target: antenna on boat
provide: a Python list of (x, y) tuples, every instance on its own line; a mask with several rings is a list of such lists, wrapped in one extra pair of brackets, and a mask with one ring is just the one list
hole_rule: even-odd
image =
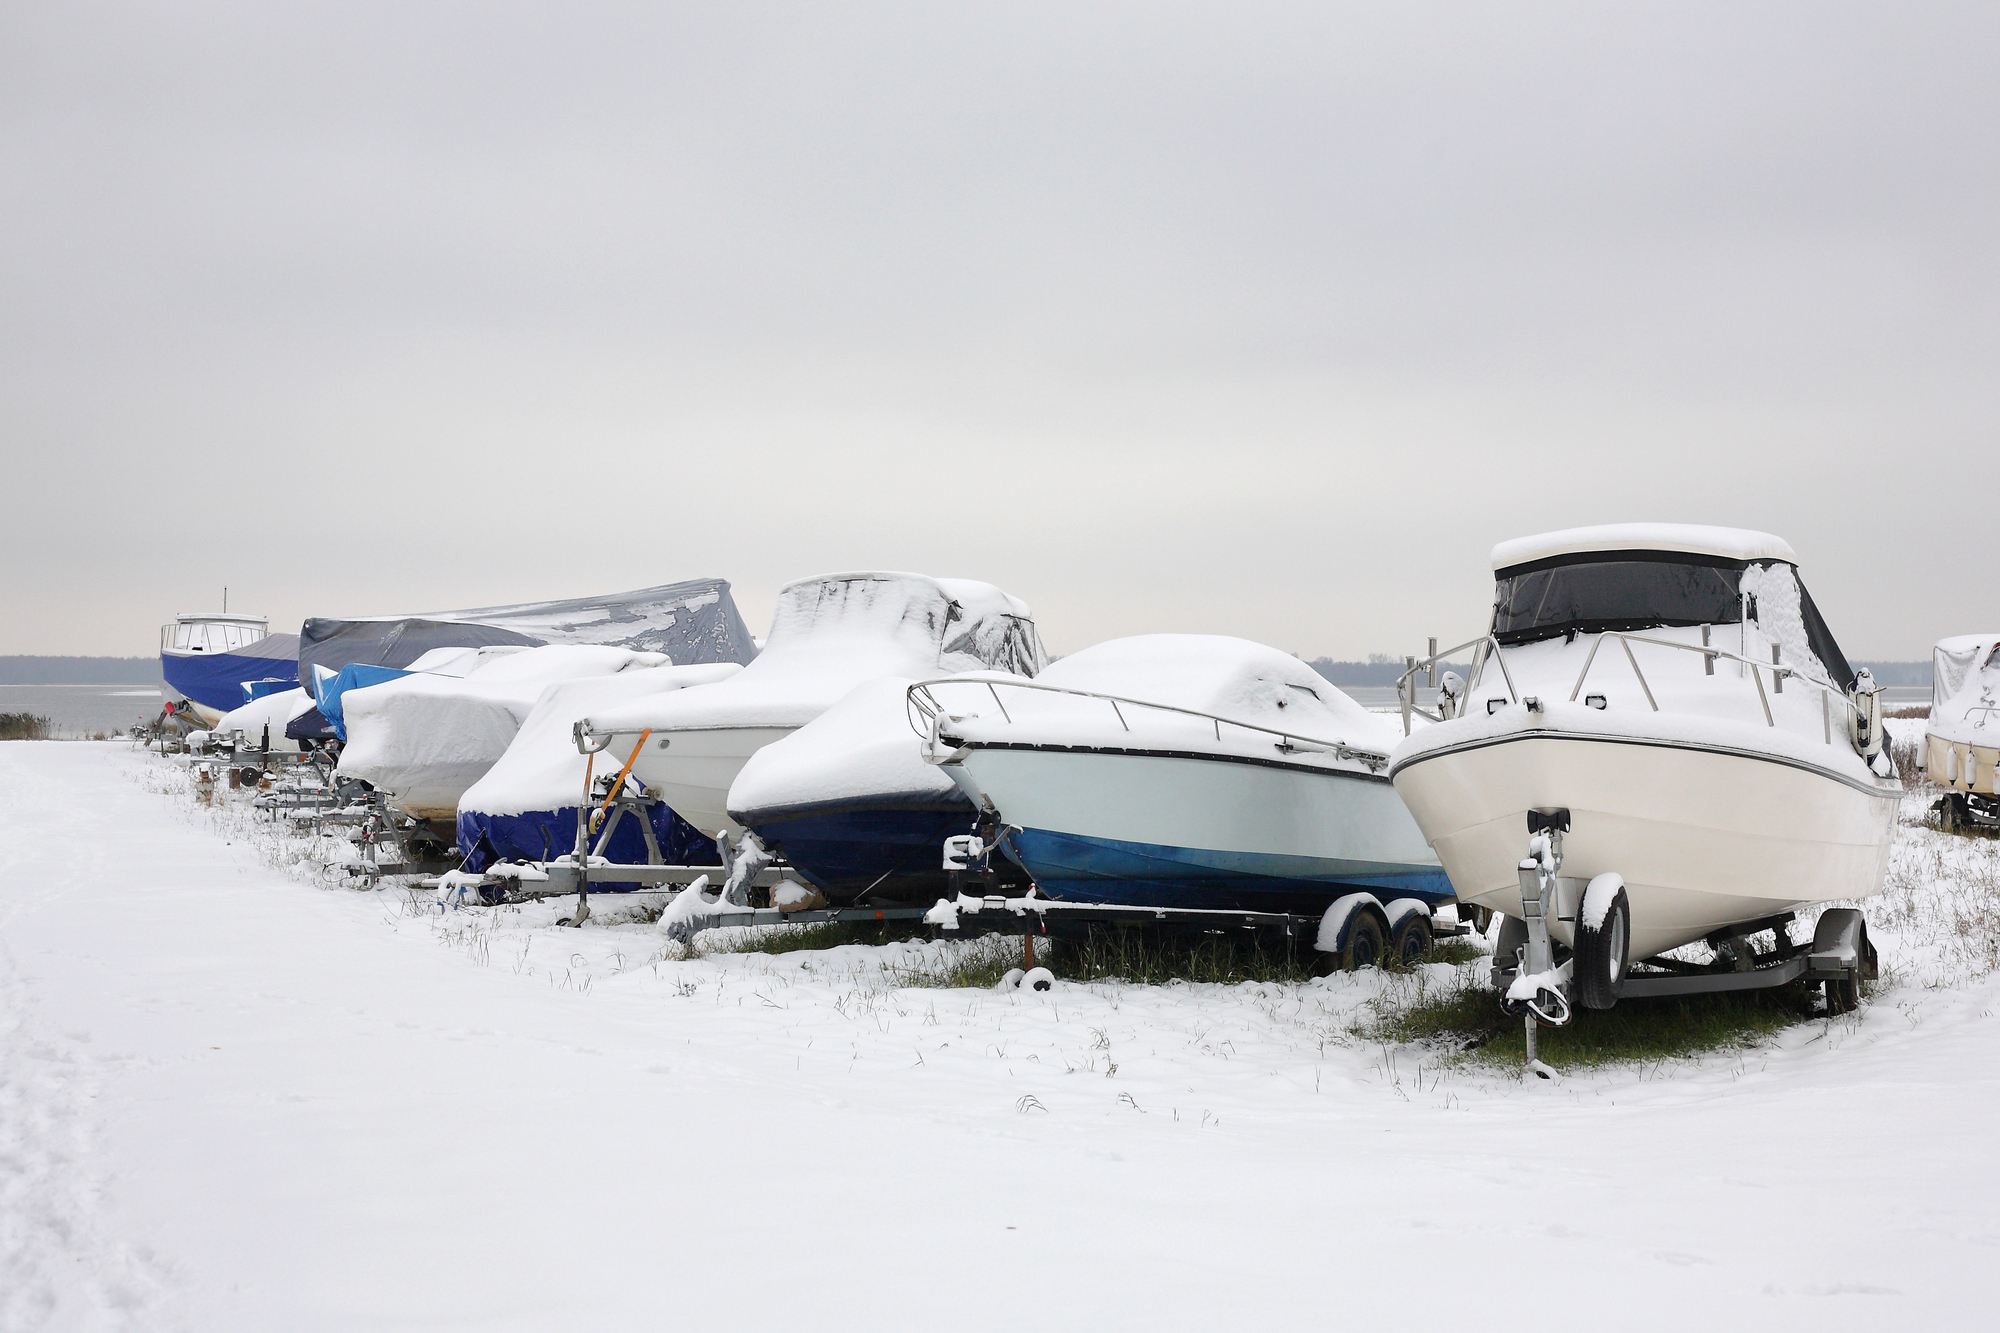
[(223, 590), (223, 598), (222, 609), (225, 614), (227, 613), (227, 597), (228, 589), (226, 584)]

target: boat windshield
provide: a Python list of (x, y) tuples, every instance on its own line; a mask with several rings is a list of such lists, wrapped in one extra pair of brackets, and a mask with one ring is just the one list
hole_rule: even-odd
[(1739, 586), (1743, 566), (1688, 562), (1687, 557), (1649, 558), (1643, 553), (1617, 553), (1608, 558), (1592, 558), (1544, 567), (1522, 566), (1498, 572), (1494, 632), (1501, 644), (1524, 643), (1563, 634), (1741, 622), (1744, 608)]
[[(1789, 563), (1742, 561), (1677, 552), (1622, 551), (1575, 553), (1497, 571), (1493, 634), (1502, 645), (1522, 644), (1564, 635), (1672, 627), (1739, 624), (1747, 617), (1783, 642), (1798, 642), (1823, 664), (1833, 682), (1851, 689), (1855, 677), (1811, 598)], [(1760, 616), (1757, 588), (1773, 603)]]

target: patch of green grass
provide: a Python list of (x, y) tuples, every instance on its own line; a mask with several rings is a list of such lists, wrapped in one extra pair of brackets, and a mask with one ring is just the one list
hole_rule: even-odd
[(1060, 979), (1083, 982), (1118, 979), (1133, 984), (1161, 984), (1176, 980), (1198, 983), (1235, 984), (1246, 982), (1300, 983), (1325, 972), (1328, 958), (1315, 952), (1307, 941), (1266, 940), (1242, 931), (1225, 934), (1169, 933), (1146, 929), (1106, 927), (1057, 941), (1051, 950), (1039, 939), (1036, 947), (1048, 955), (1041, 962)]
[(744, 953), (782, 954), (804, 950), (823, 950), (845, 945), (877, 946), (928, 937), (928, 929), (920, 923), (903, 921), (877, 922), (825, 922), (799, 925), (715, 930), (697, 936), (697, 954)]
[[(1623, 1062), (1647, 1062), (1683, 1058), (1746, 1047), (1813, 1017), (1818, 989), (1804, 982), (1769, 990), (1625, 1001), (1607, 1011), (1578, 1010), (1568, 1026), (1538, 1031), (1538, 1057), (1555, 1069), (1584, 1068)], [(1464, 969), (1457, 980), (1439, 989), (1421, 985), (1403, 994), (1391, 994), (1376, 1003), (1376, 1021), (1361, 1028), (1359, 1034), (1370, 1040), (1424, 1043), (1452, 1048), (1460, 1060), (1518, 1067), (1525, 1059), (1524, 1021), (1501, 1011), (1498, 997), (1478, 975), (1484, 969)]]
[(1486, 958), (1489, 954), (1471, 939), (1464, 937), (1448, 937), (1434, 942), (1432, 956), (1425, 961), (1463, 965)]

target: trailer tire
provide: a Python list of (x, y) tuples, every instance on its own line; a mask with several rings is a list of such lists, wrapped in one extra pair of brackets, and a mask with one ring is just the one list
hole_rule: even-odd
[(1622, 877), (1608, 873), (1592, 878), (1580, 902), (1574, 932), (1572, 983), (1574, 995), (1583, 1007), (1599, 1010), (1611, 1009), (1618, 1001), (1629, 964), (1630, 934), (1630, 908)]
[(1502, 913), (1494, 949), (1491, 983), (1496, 990), (1505, 991), (1510, 983), (1511, 976), (1521, 964), (1521, 950), (1526, 947), (1528, 936), (1525, 922), (1518, 917)]
[(1859, 928), (1856, 967), (1843, 977), (1827, 979), (1823, 984), (1828, 1016), (1837, 1016), (1858, 1011), (1862, 1002), (1862, 982), (1878, 972), (1873, 947), (1869, 942), (1864, 921)]
[(1409, 912), (1394, 929), (1388, 943), (1388, 957), (1401, 967), (1413, 967), (1427, 960), (1432, 952), (1433, 938), (1429, 918), (1420, 912)]
[(1355, 912), (1346, 932), (1346, 937), (1342, 947), (1335, 956), (1338, 969), (1351, 972), (1367, 966), (1379, 966), (1384, 956), (1386, 931), (1381, 916), (1375, 911), (1364, 908)]

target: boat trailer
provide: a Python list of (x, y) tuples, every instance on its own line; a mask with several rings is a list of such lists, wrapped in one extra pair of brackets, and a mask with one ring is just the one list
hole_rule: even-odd
[[(1850, 1012), (1859, 1006), (1861, 982), (1879, 979), (1879, 960), (1858, 909), (1830, 908), (1819, 917), (1811, 944), (1793, 942), (1789, 929), (1797, 914), (1789, 911), (1723, 926), (1703, 937), (1718, 959), (1707, 966), (1659, 955), (1629, 963), (1617, 957), (1608, 975), (1589, 979), (1577, 976), (1578, 953), (1553, 942), (1548, 930), (1549, 917), (1573, 926), (1573, 936), (1581, 945), (1587, 901), (1597, 894), (1623, 896), (1623, 880), (1614, 874), (1585, 879), (1560, 874), (1563, 835), (1570, 830), (1570, 811), (1558, 807), (1528, 812), (1528, 856), (1518, 864), (1522, 916), (1505, 918), (1495, 949), (1491, 980), (1507, 1012), (1523, 1018), (1527, 1072), (1546, 1081), (1555, 1075), (1537, 1056), (1537, 1028), (1566, 1026), (1573, 1016), (1573, 997), (1591, 1008), (1608, 1008), (1620, 1000), (1773, 989), (1801, 980), (1824, 985), (1829, 1015)], [(1766, 931), (1774, 936), (1773, 948), (1760, 951), (1754, 941)]]

